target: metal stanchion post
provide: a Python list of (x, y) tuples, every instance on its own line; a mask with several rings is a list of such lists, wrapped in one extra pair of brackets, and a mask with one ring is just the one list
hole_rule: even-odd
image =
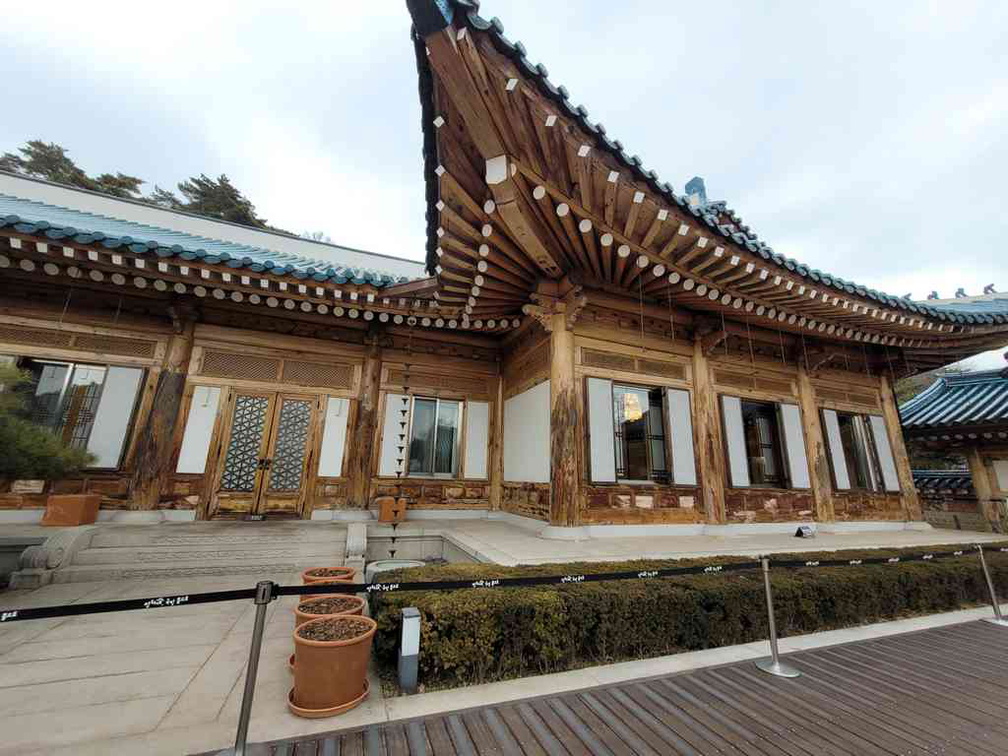
[(988, 569), (981, 544), (975, 544), (979, 555), (981, 565), (987, 585), (994, 613), (994, 617), (990, 618), (985, 618), (985, 621), (1004, 627), (1008, 627), (1008, 620), (1005, 620), (1002, 614), (994, 584)]
[(218, 756), (251, 756), (251, 752), (246, 750), (246, 744), (252, 704), (255, 690), (257, 671), (261, 650), (267, 606), (274, 597), (273, 592), (274, 584), (270, 581), (262, 581), (257, 584), (255, 600), (256, 611), (247, 667), (244, 687), (234, 748), (219, 752)]
[(780, 661), (777, 635), (769, 570), (769, 559), (761, 558), (769, 625), (769, 638), (771, 654), (771, 658), (758, 660), (754, 663), (760, 670), (773, 675), (788, 678), (800, 677), (801, 673), (796, 669)]

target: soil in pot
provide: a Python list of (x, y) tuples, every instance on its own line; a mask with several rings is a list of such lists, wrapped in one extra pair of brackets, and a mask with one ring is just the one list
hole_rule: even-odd
[(337, 615), (311, 620), (300, 626), (294, 633), (295, 649), (295, 684), (289, 695), (289, 707), (296, 715), (308, 717), (331, 716), (353, 708), (366, 698), (368, 689), (366, 676), (376, 624), (371, 618), (349, 615)]
[(353, 580), (357, 571), (352, 567), (321, 567), (305, 570), (302, 574), (303, 584), (307, 584), (320, 581), (334, 579)]
[(362, 608), (363, 600), (354, 596), (336, 594), (331, 596), (302, 602), (297, 608), (302, 614), (321, 615), (352, 614), (358, 614)]

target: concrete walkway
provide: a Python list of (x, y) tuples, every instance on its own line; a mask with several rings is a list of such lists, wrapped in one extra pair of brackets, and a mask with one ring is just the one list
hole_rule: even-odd
[[(233, 740), (252, 625), (253, 605), (243, 601), (159, 610), (24, 622), (0, 627), (0, 753), (81, 754), (137, 753), (174, 755), (225, 747)], [(363, 705), (337, 719), (305, 720), (290, 715), (285, 702), (291, 679), (285, 663), (291, 649), (293, 597), (284, 597), (270, 606), (250, 732), (252, 742), (294, 737), (345, 727), (357, 727), (458, 709), (462, 700), (468, 705), (490, 704), (765, 656), (765, 642), (604, 666), (414, 696), (382, 699), (379, 680), (372, 674), (372, 695)], [(237, 579), (187, 579), (50, 585), (33, 592), (10, 592), (0, 595), (0, 608), (248, 587), (248, 577)], [(983, 608), (786, 639), (781, 644), (786, 652), (973, 620), (990, 614), (990, 608)], [(262, 576), (286, 583), (296, 582), (297, 574)]]
[[(942, 529), (837, 532), (819, 532), (814, 539), (796, 539), (792, 531), (772, 533), (740, 533), (736, 531), (723, 535), (692, 534), (688, 535), (654, 534), (629, 536), (609, 535), (574, 541), (540, 537), (537, 528), (526, 523), (520, 526), (509, 520), (488, 519), (406, 520), (397, 529), (397, 536), (422, 535), (439, 535), (449, 538), (481, 561), (507, 565), (591, 561), (608, 561), (696, 557), (726, 555), (757, 555), (770, 553), (929, 546), (1005, 541), (1006, 535)], [(392, 535), (392, 528), (374, 523), (369, 526), (369, 537)]]
[[(252, 602), (242, 601), (139, 612), (116, 613), (17, 623), (0, 627), (0, 753), (192, 753), (225, 746), (233, 739), (254, 611)], [(373, 678), (371, 699), (338, 720), (305, 721), (288, 713), (285, 702), (291, 679), (285, 663), (290, 652), (294, 596), (270, 604), (250, 738), (263, 741), (456, 709), (462, 695), (467, 704), (492, 703), (764, 655), (762, 643), (625, 663), (468, 688), (383, 700), (377, 678)], [(543, 539), (533, 530), (504, 520), (450, 520), (408, 522), (398, 528), (398, 535), (429, 533), (450, 537), (479, 558), (505, 564), (727, 554), (755, 554), (760, 552), (929, 545), (999, 540), (995, 535), (936, 530), (822, 535), (806, 542), (787, 535), (614, 537), (575, 542)], [(300, 581), (295, 571), (228, 576), (166, 577), (52, 584), (34, 591), (0, 592), (0, 609), (252, 587), (259, 578), (290, 585)], [(827, 644), (986, 616), (989, 608), (784, 640), (785, 650)], [(373, 534), (380, 536), (383, 526), (373, 525)]]

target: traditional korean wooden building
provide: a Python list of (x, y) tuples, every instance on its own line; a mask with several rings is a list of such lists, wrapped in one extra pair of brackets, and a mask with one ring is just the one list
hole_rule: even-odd
[(969, 469), (958, 474), (971, 478), (969, 485), (943, 486), (937, 474), (914, 474), (924, 489), (935, 493), (960, 492), (958, 496), (936, 496), (935, 501), (943, 511), (973, 512), (978, 514), (992, 527), (1001, 531), (1008, 528), (1008, 367), (1001, 369), (942, 376), (921, 393), (899, 408), (908, 444), (923, 450), (941, 450), (944, 454), (959, 453), (965, 458)]
[[(98, 456), (96, 467), (75, 480), (48, 481), (44, 491), (101, 491), (107, 508), (212, 518), (256, 515), (324, 518), (360, 516), (380, 493), (400, 493), (414, 510), (490, 510), (566, 526), (609, 524), (717, 524), (919, 520), (921, 516), (892, 393), (893, 379), (1003, 344), (1008, 337), (1008, 309), (977, 314), (891, 297), (775, 254), (724, 202), (709, 200), (699, 179), (678, 193), (588, 117), (504, 31), (463, 0), (410, 0), (421, 95), (427, 196), (427, 265), (252, 230), (8, 177), (0, 179), (0, 349), (37, 375), (37, 417)], [(38, 507), (45, 495), (18, 483), (0, 499), (10, 511)]]

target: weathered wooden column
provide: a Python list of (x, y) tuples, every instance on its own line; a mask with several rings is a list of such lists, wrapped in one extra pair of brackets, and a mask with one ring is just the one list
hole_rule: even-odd
[(999, 519), (996, 500), (994, 496), (989, 467), (985, 464), (983, 456), (978, 447), (973, 447), (968, 450), (966, 456), (972, 479), (973, 486), (978, 502), (979, 511), (992, 526), (998, 523)]
[(903, 436), (901, 423), (892, 387), (892, 379), (884, 374), (879, 380), (883, 413), (889, 436), (901, 491), (908, 520), (918, 521), (924, 519), (914, 483), (908, 454)]
[(172, 443), (181, 407), (193, 344), (196, 319), (192, 311), (183, 313), (173, 313), (176, 331), (171, 337), (158, 375), (150, 412), (144, 425), (138, 429), (141, 435), (133, 461), (133, 475), (130, 488), (130, 507), (136, 510), (153, 510), (158, 508), (161, 496), (171, 484)]
[(494, 415), (489, 453), (489, 478), (490, 486), (489, 507), (491, 511), (497, 511), (502, 508), (503, 486), (503, 396), (504, 380), (503, 373), (497, 377), (496, 386), (496, 396), (494, 404)]
[(835, 520), (835, 512), (832, 495), (832, 486), (828, 461), (820, 416), (815, 400), (815, 395), (807, 367), (799, 362), (798, 371), (798, 387), (800, 407), (806, 444), (806, 453), (812, 469), (811, 482), (815, 503), (816, 521), (821, 522), (831, 522)]
[(380, 437), (381, 430), (377, 425), (382, 357), (376, 336), (372, 335), (368, 350), (363, 365), (354, 425), (350, 437), (353, 441), (349, 457), (347, 474), (348, 500), (348, 507), (355, 509), (366, 509), (370, 502), (371, 465), (376, 437)]
[(554, 525), (576, 525), (580, 518), (580, 470), (578, 462), (581, 455), (580, 442), (578, 437), (579, 413), (574, 373), (574, 357), (575, 353), (573, 332), (567, 328), (567, 318), (565, 312), (554, 312), (551, 317), (551, 358), (550, 381), (551, 415), (551, 463), (550, 522)]
[(692, 362), (694, 403), (694, 439), (700, 474), (700, 496), (707, 523), (724, 523), (726, 519), (725, 510), (725, 457), (721, 441), (719, 412), (716, 392), (712, 382), (708, 361), (701, 338), (694, 341)]

